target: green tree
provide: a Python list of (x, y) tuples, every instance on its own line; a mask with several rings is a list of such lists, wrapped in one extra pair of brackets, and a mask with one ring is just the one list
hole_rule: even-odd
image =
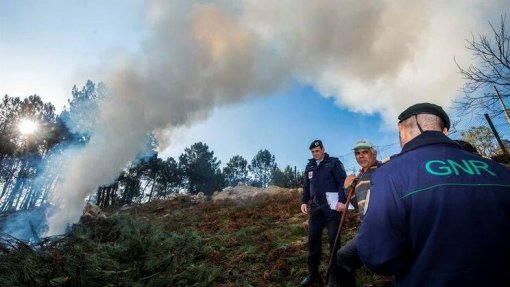
[(173, 158), (169, 156), (163, 163), (161, 174), (157, 179), (156, 193), (158, 197), (162, 198), (166, 197), (169, 193), (173, 192), (177, 192), (182, 185), (182, 172), (177, 161)]
[(224, 186), (224, 179), (219, 168), (220, 162), (214, 155), (214, 151), (209, 151), (209, 147), (205, 143), (197, 142), (190, 147), (185, 149), (184, 153), (179, 156), (179, 164), (182, 171), (184, 185), (187, 187), (189, 193), (194, 194), (201, 192), (209, 196), (215, 191), (221, 190)]
[(294, 167), (294, 169), (288, 165), (287, 165), (283, 172), (285, 176), (286, 182), (284, 187), (289, 188), (296, 188), (301, 186), (302, 178), (302, 172), (298, 172)]
[[(3, 188), (0, 197), (2, 203), (1, 210), (25, 209), (34, 207), (37, 201), (41, 199), (42, 187), (31, 183), (41, 171), (41, 162), (49, 150), (58, 140), (54, 139), (54, 128), (56, 124), (55, 107), (50, 103), (46, 103), (36, 94), (23, 99), (5, 95), (0, 104), (0, 128), (2, 132), (0, 136), (0, 168)], [(24, 134), (19, 130), (20, 124), (26, 120), (36, 123), (37, 129), (31, 134)]]
[[(43, 154), (47, 152), (50, 147), (48, 140), (52, 135), (52, 129), (56, 123), (55, 107), (50, 103), (46, 103), (37, 95), (32, 95), (23, 99), (16, 97), (13, 98), (6, 95), (0, 104), (0, 131), (1, 155), (11, 154), (12, 155), (20, 155), (32, 152)], [(38, 128), (33, 134), (29, 135), (22, 134), (19, 129), (20, 123), (25, 119), (35, 122)]]
[(143, 197), (146, 193), (147, 188), (149, 188), (148, 201), (151, 201), (152, 198), (157, 186), (158, 182), (157, 180), (161, 175), (164, 168), (164, 164), (162, 159), (158, 157), (158, 153), (154, 151), (153, 155), (143, 162), (141, 169), (142, 173), (142, 178), (145, 182), (142, 192)]
[(236, 155), (231, 158), (223, 170), (224, 177), (228, 186), (236, 186), (240, 182), (245, 182), (248, 177), (248, 163), (246, 159), (239, 155)]
[(119, 203), (120, 205), (129, 204), (133, 203), (136, 197), (140, 196), (141, 188), (141, 173), (139, 165), (133, 165), (127, 168), (119, 177), (118, 182), (119, 182), (120, 198)]
[(251, 162), (249, 169), (252, 174), (253, 180), (251, 185), (259, 186), (264, 188), (268, 186), (268, 185), (271, 180), (271, 176), (273, 171), (277, 166), (274, 155), (273, 155), (266, 149), (259, 151), (254, 157)]
[[(69, 103), (69, 109), (65, 109), (59, 116), (55, 115), (55, 107), (50, 103), (44, 103), (39, 96), (35, 95), (22, 99), (5, 95), (0, 103), (0, 182), (2, 189), (0, 195), (1, 209), (7, 210), (16, 209), (27, 209), (45, 203), (59, 176), (57, 169), (50, 170), (52, 166), (58, 166), (55, 157), (51, 159), (52, 164), (45, 164), (50, 155), (59, 154), (64, 148), (64, 144), (77, 139), (82, 142), (86, 142), (97, 112), (85, 118), (86, 110), (97, 110), (97, 101), (103, 93), (104, 85), (96, 85), (89, 80), (82, 90), (78, 90), (75, 85), (72, 92), (73, 98)], [(31, 135), (21, 134), (18, 128), (22, 119), (28, 119), (37, 123), (38, 129)]]
[(461, 133), (462, 139), (470, 143), (475, 146), (480, 154), (485, 157), (489, 157), (495, 154), (498, 148), (495, 140), (491, 130), (484, 126), (479, 126), (477, 127), (472, 127), (468, 130)]
[(20, 111), (21, 99), (17, 98), (12, 98), (6, 95), (5, 95), (0, 104), (0, 155), (3, 159), (3, 157), (9, 155), (13, 155), (18, 148), (15, 138), (19, 136), (18, 131), (16, 127), (16, 123), (18, 122)]
[(287, 178), (286, 178), (284, 173), (277, 167), (276, 167), (272, 170), (271, 175), (271, 177), (270, 184), (275, 186), (282, 187), (288, 187)]
[(73, 136), (73, 141), (77, 142), (86, 143), (90, 137), (93, 130), (96, 124), (96, 121), (99, 116), (99, 102), (106, 97), (106, 86), (102, 83), (96, 84), (89, 79), (80, 91), (75, 85), (72, 89), (72, 98), (68, 102), (70, 106), (61, 113), (61, 117), (72, 134)]
[(301, 186), (302, 178), (302, 174), (300, 171), (299, 173), (294, 169), (288, 165), (287, 165), (283, 171), (282, 172), (279, 168), (275, 168), (272, 173), (271, 184), (274, 185), (281, 187), (288, 188), (296, 188)]

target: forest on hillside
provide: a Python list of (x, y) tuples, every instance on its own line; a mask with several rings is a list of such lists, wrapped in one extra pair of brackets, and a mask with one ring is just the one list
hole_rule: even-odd
[[(51, 193), (62, 179), (65, 166), (64, 151), (72, 149), (78, 150), (88, 144), (101, 102), (107, 97), (107, 88), (105, 84), (88, 81), (82, 88), (73, 87), (68, 105), (57, 115), (54, 104), (43, 101), (37, 94), (22, 99), (5, 95), (0, 103), (0, 213), (8, 213), (19, 210), (29, 210), (37, 207), (49, 205), (51, 200)], [(302, 171), (290, 166), (281, 169), (274, 156), (268, 149), (261, 149), (250, 160), (238, 155), (231, 157), (229, 161), (223, 164), (217, 159), (206, 143), (197, 142), (186, 148), (178, 158), (161, 158), (157, 153), (158, 141), (152, 132), (147, 132), (145, 142), (145, 147), (141, 153), (121, 170), (117, 178), (109, 184), (95, 187), (96, 191), (87, 199), (102, 207), (127, 205), (166, 198), (173, 193), (203, 194), (209, 196), (227, 186), (235, 186), (240, 183), (258, 187), (273, 185), (287, 188), (300, 187), (302, 179)], [(489, 157), (501, 154), (501, 150), (495, 140), (490, 129), (485, 126), (474, 126), (460, 132), (462, 138), (474, 144), (482, 156)], [(502, 138), (504, 146), (508, 146), (508, 139)]]
[[(82, 88), (72, 87), (72, 97), (67, 107), (57, 114), (53, 104), (45, 102), (36, 94), (23, 99), (5, 95), (0, 103), (0, 212), (10, 212), (18, 210), (26, 210), (50, 204), (51, 192), (62, 178), (62, 172), (66, 167), (62, 155), (64, 150), (72, 148), (78, 150), (89, 142), (91, 130), (101, 101), (106, 97), (107, 89), (104, 84), (88, 81)], [(285, 187), (299, 187), (302, 178), (301, 171), (289, 166), (280, 169), (274, 156), (266, 149), (262, 149), (249, 160), (235, 154), (222, 168), (220, 162), (206, 143), (198, 142), (186, 148), (178, 158), (160, 158), (157, 151), (158, 141), (152, 133), (146, 133), (146, 148), (122, 170), (117, 178), (110, 184), (103, 186), (97, 186), (97, 192), (88, 199), (103, 207), (114, 205), (121, 206), (127, 204), (147, 202), (157, 199), (162, 199), (175, 192), (194, 194), (201, 192), (208, 196), (228, 186), (235, 186), (240, 182), (259, 187), (264, 187), (270, 184)], [(27, 125), (34, 127), (30, 132), (25, 131)]]

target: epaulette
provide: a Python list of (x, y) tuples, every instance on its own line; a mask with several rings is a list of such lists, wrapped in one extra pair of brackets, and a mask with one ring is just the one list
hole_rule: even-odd
[(387, 163), (392, 159), (398, 156), (398, 154), (394, 154), (386, 158), (381, 161), (381, 165), (383, 165)]

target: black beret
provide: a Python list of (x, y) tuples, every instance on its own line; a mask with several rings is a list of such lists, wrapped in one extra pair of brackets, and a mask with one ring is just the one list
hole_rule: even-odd
[(450, 130), (450, 121), (448, 116), (441, 106), (429, 103), (419, 103), (411, 106), (401, 113), (398, 117), (399, 123), (414, 115), (423, 114), (430, 114), (435, 115), (441, 118), (446, 128)]
[(317, 139), (318, 140), (314, 140), (310, 145), (309, 148), (310, 150), (314, 148), (319, 147), (322, 149), (323, 147), (322, 141)]

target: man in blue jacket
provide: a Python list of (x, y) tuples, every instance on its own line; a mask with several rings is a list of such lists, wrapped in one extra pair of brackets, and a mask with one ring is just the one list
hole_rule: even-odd
[(508, 286), (508, 262), (510, 255), (510, 170), (499, 164), (466, 151), (446, 136), (450, 125), (449, 117), (440, 106), (428, 103), (412, 105), (400, 114), (398, 125), (402, 149), (401, 153), (379, 169), (373, 176), (371, 189), (365, 209), (366, 213), (358, 235), (358, 251), (361, 259), (372, 271), (393, 276), (396, 286)]
[[(310, 159), (305, 169), (303, 184), (304, 190), (301, 201), (302, 202), (301, 209), (302, 213), (309, 214), (309, 225), (308, 229), (309, 245), (308, 268), (310, 273), (301, 281), (301, 286), (310, 286), (318, 276), (318, 268), (320, 263), (322, 250), (322, 231), (327, 226), (330, 249), (333, 247), (339, 224), (340, 218), (340, 211), (344, 210), (345, 206), (346, 197), (343, 189), (343, 185), (346, 175), (343, 165), (338, 158), (331, 157), (326, 153), (321, 140), (316, 140), (311, 143), (309, 148), (312, 154), (313, 159)], [(332, 275), (330, 278), (329, 286), (336, 286), (336, 267), (334, 265)], [(335, 257), (333, 262), (336, 262), (336, 254), (332, 253)], [(311, 201), (310, 208), (306, 205)]]

